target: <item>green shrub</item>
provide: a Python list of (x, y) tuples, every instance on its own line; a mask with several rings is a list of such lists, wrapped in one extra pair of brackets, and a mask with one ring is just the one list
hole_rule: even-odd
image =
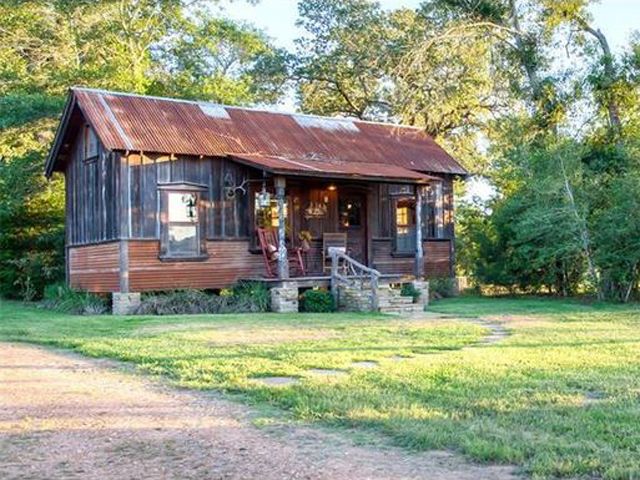
[(249, 311), (256, 312), (262, 312), (269, 311), (270, 307), (270, 292), (266, 284), (262, 282), (241, 281), (234, 285), (231, 291), (232, 296), (239, 302), (249, 303), (254, 307)]
[(43, 299), (43, 292), (47, 284), (60, 278), (62, 270), (58, 264), (55, 256), (45, 252), (29, 252), (20, 258), (5, 261), (0, 269), (0, 274), (2, 286), (1, 294), (9, 298), (14, 298), (30, 302), (31, 301)]
[(429, 280), (429, 285), (430, 295), (434, 298), (446, 298), (453, 297), (457, 295), (456, 286), (456, 282), (455, 278), (451, 277), (437, 277)]
[(179, 290), (168, 292), (160, 292), (144, 295), (136, 312), (140, 314), (157, 315), (206, 314), (239, 313), (259, 312), (269, 310), (269, 291), (265, 286), (256, 282), (239, 284), (230, 290), (225, 290), (224, 294), (217, 295), (198, 290)]
[(44, 288), (44, 297), (40, 305), (41, 307), (72, 314), (89, 315), (97, 315), (107, 313), (109, 308), (106, 299), (96, 295), (87, 292), (75, 290), (62, 283), (58, 283), (49, 285)]
[(301, 311), (306, 312), (331, 312), (335, 311), (335, 305), (333, 297), (327, 290), (313, 289), (315, 290), (308, 290), (303, 293), (301, 297), (300, 306)]
[(420, 290), (416, 289), (414, 285), (410, 283), (402, 284), (400, 292), (401, 296), (408, 297), (412, 297), (413, 303), (417, 303), (421, 295)]

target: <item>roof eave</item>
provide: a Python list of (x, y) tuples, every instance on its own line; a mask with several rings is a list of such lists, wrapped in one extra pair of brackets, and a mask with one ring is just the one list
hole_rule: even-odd
[(293, 177), (316, 178), (323, 178), (339, 180), (358, 180), (381, 183), (400, 183), (425, 184), (431, 181), (440, 179), (429, 175), (420, 173), (425, 178), (393, 177), (393, 178), (378, 176), (367, 176), (355, 174), (320, 171), (316, 172), (308, 171), (297, 171), (280, 169), (272, 167), (268, 167), (257, 162), (253, 162), (245, 158), (234, 155), (227, 155), (230, 159), (238, 163), (270, 173), (274, 175), (279, 175)]
[(63, 112), (56, 131), (51, 149), (50, 149), (45, 162), (45, 174), (46, 178), (50, 178), (54, 171), (56, 162), (58, 158), (63, 139), (66, 133), (70, 116), (75, 104), (75, 96), (73, 90), (69, 89), (67, 98)]

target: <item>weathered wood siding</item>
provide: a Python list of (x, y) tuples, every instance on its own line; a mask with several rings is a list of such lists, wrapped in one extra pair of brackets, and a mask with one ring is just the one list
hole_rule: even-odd
[(249, 205), (249, 196), (238, 191), (234, 198), (230, 199), (225, 196), (225, 179), (229, 180), (232, 185), (239, 186), (250, 176), (249, 169), (222, 158), (174, 157), (166, 155), (129, 154), (121, 159), (124, 184), (128, 186), (120, 200), (124, 212), (131, 210), (130, 220), (124, 224), (127, 230), (126, 238), (139, 239), (159, 239), (159, 224), (158, 219), (160, 207), (158, 184), (187, 182), (207, 187), (202, 196), (206, 204), (206, 238), (211, 239), (248, 238), (249, 232), (247, 209)]
[(117, 166), (119, 157), (103, 149), (102, 145), (98, 143), (98, 156), (89, 160), (84, 160), (84, 136), (81, 128), (72, 148), (72, 153), (65, 170), (66, 206), (66, 246), (83, 245), (117, 239), (119, 232), (119, 225), (117, 207), (115, 200), (117, 193), (118, 171)]
[[(452, 261), (451, 248), (452, 242), (448, 239), (441, 240), (427, 240), (423, 242), (424, 254), (424, 271), (427, 278), (445, 277), (451, 276)], [(373, 241), (373, 250), (374, 256), (373, 263), (373, 267), (385, 274), (391, 274), (412, 275), (414, 267), (414, 258), (411, 256), (393, 256), (392, 240), (388, 239), (378, 239)]]
[(97, 293), (117, 292), (120, 288), (119, 271), (119, 257), (120, 249), (119, 242), (110, 242), (100, 244), (71, 247), (67, 248), (67, 255), (69, 278), (70, 287)]
[(249, 253), (249, 240), (207, 241), (208, 260), (203, 261), (183, 262), (162, 261), (158, 259), (160, 245), (158, 241), (148, 240), (132, 240), (124, 243), (128, 246), (129, 272), (130, 291), (167, 290), (185, 288), (208, 289), (222, 288), (230, 286), (241, 279), (253, 278), (266, 276), (262, 255)]
[[(370, 262), (373, 267), (387, 274), (398, 274), (409, 275), (413, 274), (414, 264), (414, 256), (406, 255), (394, 255), (393, 227), (394, 223), (393, 201), (394, 195), (411, 195), (413, 186), (390, 184), (373, 185), (370, 197), (370, 227), (372, 258)], [(443, 234), (441, 238), (435, 238), (429, 235), (427, 229), (429, 209), (423, 208), (423, 224), (425, 228), (423, 235), (424, 240), (423, 245), (424, 250), (425, 276), (429, 278), (448, 276), (452, 275), (454, 256), (453, 244), (455, 236), (453, 218), (453, 181), (451, 177), (443, 177)]]
[[(261, 178), (259, 172), (222, 158), (174, 157), (169, 155), (107, 152), (99, 145), (97, 158), (84, 160), (83, 134), (79, 133), (66, 167), (67, 251), (67, 269), (71, 286), (95, 292), (114, 292), (127, 287), (120, 277), (120, 269), (127, 267), (129, 291), (166, 290), (176, 288), (224, 288), (243, 278), (255, 278), (265, 275), (263, 261), (254, 244), (253, 193), (261, 183), (245, 184), (246, 194), (238, 191), (233, 199), (225, 196), (225, 181), (239, 187), (245, 180)], [(385, 273), (413, 274), (413, 257), (393, 254), (393, 194), (412, 194), (413, 186), (356, 182), (351, 185), (337, 182), (338, 191), (329, 191), (325, 182), (291, 179), (287, 186), (290, 216), (289, 235), (295, 245), (299, 245), (298, 232), (309, 229), (315, 237), (305, 257), (308, 274), (322, 274), (322, 232), (339, 232), (338, 205), (339, 192), (344, 188), (360, 188), (367, 200), (366, 222), (369, 238), (366, 246), (369, 264)], [(159, 184), (184, 183), (203, 185), (202, 199), (206, 206), (205, 231), (208, 259), (204, 261), (162, 261), (158, 258), (160, 234), (160, 203)], [(444, 230), (441, 238), (424, 237), (425, 274), (430, 277), (451, 275), (454, 258), (453, 190), (451, 177), (443, 181), (444, 207)], [(304, 219), (304, 210), (310, 202), (324, 202), (326, 196), (328, 213), (324, 219)], [(126, 251), (121, 251), (119, 241), (126, 246)]]

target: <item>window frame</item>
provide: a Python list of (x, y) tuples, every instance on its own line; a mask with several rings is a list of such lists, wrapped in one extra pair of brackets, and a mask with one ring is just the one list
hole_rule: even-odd
[[(89, 124), (85, 124), (83, 131), (83, 149), (82, 153), (83, 157), (83, 161), (88, 162), (94, 161), (99, 157), (100, 151), (100, 142), (98, 137), (94, 129)], [(92, 149), (90, 149), (90, 145), (94, 145)]]
[(425, 205), (426, 215), (425, 221), (426, 227), (426, 234), (423, 238), (438, 240), (445, 239), (445, 198), (443, 181), (433, 183), (428, 186)]
[[(160, 249), (159, 258), (163, 261), (199, 261), (206, 260), (209, 256), (207, 252), (206, 235), (206, 203), (204, 198), (204, 192), (206, 192), (206, 187), (200, 185), (185, 183), (180, 183), (176, 184), (160, 184), (158, 187), (158, 193), (160, 197), (159, 207), (160, 235)], [(169, 199), (172, 194), (186, 195), (193, 194), (196, 196), (196, 205), (197, 219), (195, 222), (187, 221), (170, 221), (169, 216)], [(172, 225), (181, 226), (188, 226), (193, 225), (196, 230), (196, 251), (192, 253), (182, 254), (170, 251), (170, 230)]]
[[(393, 245), (392, 252), (394, 256), (403, 257), (411, 257), (415, 255), (416, 249), (415, 241), (416, 215), (416, 200), (414, 196), (404, 194), (393, 195), (391, 200), (392, 210), (392, 237)], [(412, 207), (408, 206), (409, 211), (408, 216), (409, 219), (413, 218), (413, 222), (403, 226), (414, 232), (410, 243), (411, 249), (400, 249), (398, 238), (399, 233), (398, 214), (399, 203), (405, 201), (413, 203)]]

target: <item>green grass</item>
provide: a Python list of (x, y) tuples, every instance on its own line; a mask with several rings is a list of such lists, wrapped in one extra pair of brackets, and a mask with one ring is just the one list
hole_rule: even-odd
[[(256, 404), (276, 406), (305, 421), (382, 433), (395, 443), (413, 449), (455, 449), (478, 461), (517, 464), (529, 475), (544, 477), (573, 476), (640, 479), (640, 311), (637, 307), (530, 298), (518, 299), (456, 298), (435, 303), (430, 309), (456, 318), (434, 321), (405, 321), (388, 317), (356, 314), (246, 315), (160, 317), (75, 317), (38, 310), (7, 302), (0, 304), (0, 339), (38, 343), (73, 349), (90, 356), (115, 358), (134, 363), (146, 372), (164, 375), (180, 386), (197, 389), (219, 389), (238, 394)], [(486, 328), (461, 320), (474, 315), (502, 320), (512, 335), (496, 345), (471, 346), (487, 333)], [(251, 378), (284, 375), (301, 378), (299, 384), (276, 388), (262, 386)], [(330, 378), (310, 374), (309, 368), (343, 369), (349, 374)], [(352, 361), (375, 360), (380, 366), (372, 370), (353, 368)], [(399, 362), (391, 357), (400, 355), (413, 357)]]

